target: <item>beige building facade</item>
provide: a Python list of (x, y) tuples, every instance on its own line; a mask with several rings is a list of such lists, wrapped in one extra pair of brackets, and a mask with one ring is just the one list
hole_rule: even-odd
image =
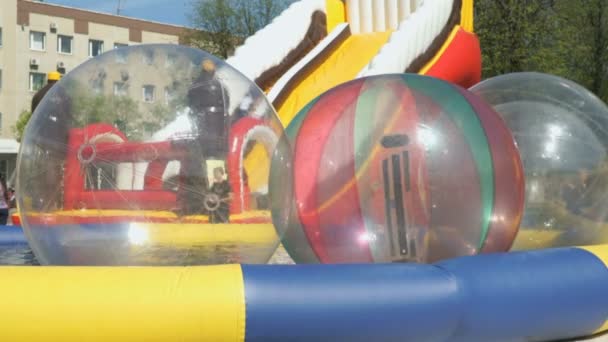
[(163, 24), (119, 16), (105, 14), (68, 7), (26, 0), (0, 0), (0, 176), (10, 177), (14, 169), (18, 144), (14, 139), (13, 128), (20, 112), (30, 109), (32, 95), (46, 83), (47, 72), (56, 71), (67, 73), (88, 59), (107, 51), (129, 45), (148, 43), (157, 43), (180, 44), (180, 37), (186, 29), (185, 27)]

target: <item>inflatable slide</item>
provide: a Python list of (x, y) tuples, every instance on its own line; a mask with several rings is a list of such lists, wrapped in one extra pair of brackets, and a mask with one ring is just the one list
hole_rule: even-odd
[(305, 0), (294, 3), (270, 24), (248, 39), (227, 62), (255, 81), (259, 87), (265, 90), (276, 109), (282, 122), (286, 126), (300, 109), (310, 101), (330, 88), (358, 77), (384, 73), (412, 72), (435, 76), (468, 87), (479, 82), (481, 74), (481, 60), (479, 43), (473, 31), (473, 0), (389, 0), (385, 1), (333, 0)]
[[(266, 91), (285, 128), (297, 113), (309, 102), (327, 90), (358, 77), (380, 74), (409, 72), (434, 76), (460, 85), (467, 88), (479, 82), (481, 75), (481, 54), (478, 40), (473, 31), (473, 0), (388, 0), (384, 1), (336, 0), (302, 0), (294, 3), (270, 24), (246, 40), (227, 61)], [(264, 146), (257, 146), (244, 162), (244, 167), (249, 173), (249, 185), (252, 191), (265, 191), (259, 185), (264, 183), (269, 171), (264, 169), (255, 170), (250, 164), (259, 158), (264, 158), (265, 152)], [(232, 88), (231, 92), (247, 91)]]

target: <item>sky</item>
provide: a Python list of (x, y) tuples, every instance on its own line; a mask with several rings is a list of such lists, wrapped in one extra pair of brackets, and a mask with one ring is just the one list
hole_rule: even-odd
[[(121, 15), (164, 23), (187, 26), (190, 24), (187, 15), (191, 7), (192, 0), (121, 0)], [(116, 14), (116, 10), (119, 0), (45, 0), (45, 2), (90, 10), (112, 14)]]

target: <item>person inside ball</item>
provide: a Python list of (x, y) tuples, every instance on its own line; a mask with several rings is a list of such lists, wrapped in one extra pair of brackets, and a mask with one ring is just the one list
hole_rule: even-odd
[(225, 87), (216, 75), (216, 65), (211, 59), (205, 59), (201, 65), (201, 72), (188, 89), (187, 97), (190, 119), (195, 129), (193, 136), (185, 147), (188, 154), (187, 162), (182, 162), (180, 179), (181, 185), (178, 194), (181, 210), (185, 215), (198, 214), (208, 214), (215, 210), (215, 200), (216, 196), (208, 185), (207, 174), (207, 161), (211, 159), (225, 159), (228, 150), (229, 116), (227, 112), (229, 105), (229, 98)]
[(225, 173), (223, 167), (217, 167), (213, 169), (214, 182), (210, 189), (211, 193), (217, 196), (217, 204), (215, 210), (210, 210), (209, 217), (211, 223), (229, 223), (229, 204), (232, 199), (232, 191), (228, 181), (225, 177)]

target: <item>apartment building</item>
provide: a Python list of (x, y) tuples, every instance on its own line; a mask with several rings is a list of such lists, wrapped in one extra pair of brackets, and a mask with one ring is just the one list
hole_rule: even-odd
[[(106, 14), (40, 2), (25, 0), (1, 0), (0, 5), (0, 176), (10, 177), (14, 169), (19, 144), (15, 141), (12, 127), (21, 112), (30, 108), (31, 96), (46, 83), (46, 73), (53, 71), (67, 73), (81, 63), (108, 50), (135, 44), (150, 43), (159, 43), (180, 44), (180, 37), (186, 28), (177, 26)], [(152, 86), (148, 85), (142, 96), (155, 96), (149, 92)]]

